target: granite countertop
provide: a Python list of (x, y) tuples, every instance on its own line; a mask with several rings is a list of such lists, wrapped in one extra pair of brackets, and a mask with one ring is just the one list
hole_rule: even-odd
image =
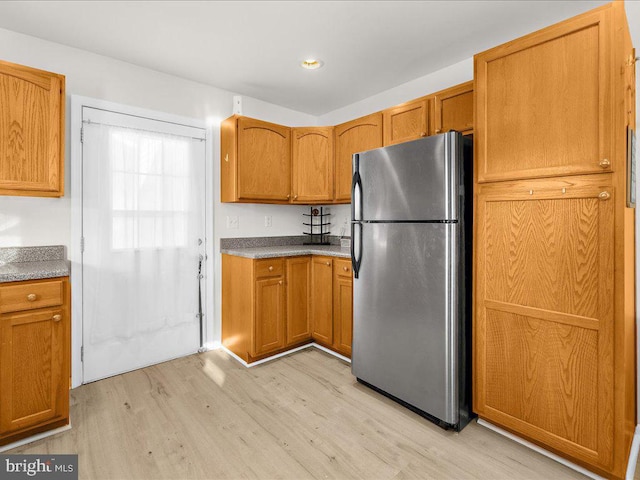
[(28, 280), (32, 280), (68, 276), (70, 273), (70, 262), (65, 259), (65, 255), (64, 246), (47, 246), (43, 247), (22, 247), (0, 248), (0, 283)]
[(339, 245), (282, 245), (280, 246), (244, 247), (226, 248), (222, 248), (220, 253), (255, 259), (308, 255), (320, 255), (344, 258), (350, 258), (350, 248), (343, 248)]

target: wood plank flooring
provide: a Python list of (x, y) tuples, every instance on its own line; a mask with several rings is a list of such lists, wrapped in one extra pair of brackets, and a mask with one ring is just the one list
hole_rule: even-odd
[(78, 453), (80, 479), (466, 479), (565, 479), (585, 477), (473, 422), (459, 434), (442, 430), (428, 421), (356, 382), (347, 364), (317, 349), (308, 349), (247, 370), (222, 351), (214, 351), (182, 358), (83, 386), (71, 391), (71, 417), (73, 429), (6, 453)]

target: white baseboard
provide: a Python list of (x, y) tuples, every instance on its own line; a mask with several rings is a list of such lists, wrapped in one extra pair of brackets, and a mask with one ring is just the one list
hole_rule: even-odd
[(477, 423), (502, 435), (533, 450), (566, 466), (578, 472), (595, 480), (607, 480), (602, 477), (588, 470), (553, 453), (544, 449), (533, 443), (523, 439), (486, 421), (478, 418)]
[(34, 435), (17, 441), (0, 447), (0, 452), (4, 452), (36, 441), (71, 429), (71, 424)]
[(248, 363), (227, 348), (221, 345), (217, 349), (221, 349), (231, 356), (245, 367), (250, 368), (282, 357), (305, 349), (313, 347), (330, 354), (346, 362), (351, 363), (350, 359), (321, 345), (314, 343), (310, 343), (266, 358), (252, 363)]
[(637, 465), (638, 456), (640, 451), (640, 425), (636, 425), (629, 456), (625, 478), (627, 480), (633, 480), (634, 478)]

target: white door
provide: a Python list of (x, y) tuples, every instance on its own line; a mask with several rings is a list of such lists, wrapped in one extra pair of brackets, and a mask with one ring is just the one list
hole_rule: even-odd
[(205, 131), (201, 129), (87, 107), (83, 107), (83, 162), (82, 225), (84, 248), (82, 257), (83, 285), (83, 382), (89, 382), (196, 352), (201, 342), (201, 308), (199, 288), (206, 289), (198, 267), (205, 253)]

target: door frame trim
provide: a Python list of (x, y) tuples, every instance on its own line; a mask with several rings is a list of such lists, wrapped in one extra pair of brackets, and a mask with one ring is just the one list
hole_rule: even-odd
[(83, 300), (82, 277), (82, 256), (80, 240), (82, 233), (82, 144), (80, 135), (82, 124), (83, 107), (102, 109), (124, 114), (138, 116), (160, 121), (180, 124), (205, 130), (205, 252), (208, 260), (205, 264), (205, 272), (206, 286), (204, 294), (204, 311), (206, 312), (204, 324), (204, 343), (209, 349), (214, 343), (214, 317), (215, 313), (214, 296), (214, 265), (215, 261), (214, 250), (214, 240), (213, 155), (212, 142), (214, 138), (212, 126), (202, 120), (126, 105), (78, 95), (72, 95), (70, 113), (70, 160), (71, 236), (68, 256), (71, 263), (71, 288), (72, 292), (71, 311), (72, 315), (71, 330), (71, 387), (75, 388), (83, 384), (83, 367), (81, 359), (81, 351), (83, 340), (83, 323), (82, 310)]

